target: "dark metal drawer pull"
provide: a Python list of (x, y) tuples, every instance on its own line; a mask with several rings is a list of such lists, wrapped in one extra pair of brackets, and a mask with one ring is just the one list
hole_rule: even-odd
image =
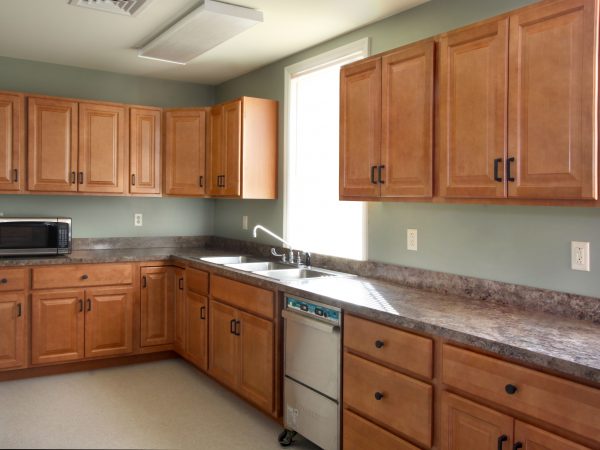
[(90, 277), (86, 274), (83, 274), (81, 277), (82, 280), (86, 280)]
[(6, 284), (8, 283), (8, 279), (7, 278), (3, 278), (0, 280), (0, 284)]
[(498, 437), (497, 444), (497, 450), (502, 450), (503, 444), (503, 443), (507, 441), (508, 439), (507, 435), (500, 435), (502, 436)]
[(375, 392), (374, 396), (376, 400), (380, 400), (385, 396), (380, 392)]
[(509, 384), (508, 383), (505, 387), (505, 390), (507, 394), (512, 395), (516, 393), (518, 389), (515, 385)]
[(384, 346), (384, 342), (380, 340), (376, 340), (375, 343), (375, 347), (378, 348), (382, 348)]

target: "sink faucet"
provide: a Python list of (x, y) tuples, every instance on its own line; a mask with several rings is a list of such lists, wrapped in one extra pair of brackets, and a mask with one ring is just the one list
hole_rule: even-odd
[[(261, 225), (256, 225), (253, 230), (253, 237), (256, 238), (257, 236), (257, 231), (261, 230), (279, 241), (288, 247), (289, 247), (287, 254), (278, 254), (275, 248), (271, 248), (271, 254), (274, 256), (281, 257), (283, 262), (288, 262), (292, 264), (296, 264), (301, 265), (302, 263), (300, 253), (300, 251), (297, 252), (297, 257), (295, 257), (293, 248), (291, 244), (287, 241)], [(310, 266), (310, 261), (311, 261), (309, 252), (303, 252), (305, 255), (305, 265)]]

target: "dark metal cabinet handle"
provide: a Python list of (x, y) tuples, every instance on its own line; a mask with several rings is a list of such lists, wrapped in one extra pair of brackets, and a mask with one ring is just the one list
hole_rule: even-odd
[(385, 165), (382, 165), (378, 166), (378, 180), (379, 184), (385, 184), (385, 182), (382, 178), (382, 172), (385, 168)]
[(236, 327), (236, 320), (234, 319), (233, 318), (230, 322), (230, 333), (235, 335)]
[(15, 168), (14, 171), (14, 182), (18, 182), (19, 180), (19, 172), (17, 168)]
[(235, 333), (233, 333), (237, 336), (240, 336), (241, 334), (241, 321), (237, 320), (235, 326)]
[(202, 187), (203, 187), (203, 176), (199, 176), (199, 186)]
[(131, 177), (131, 182), (132, 186), (135, 186), (136, 182), (135, 178), (135, 174), (132, 174)]
[(498, 437), (497, 444), (497, 450), (502, 450), (503, 444), (505, 442), (508, 440), (508, 436), (506, 435), (500, 435), (502, 436)]
[(79, 312), (83, 312), (83, 301), (81, 298), (79, 301)]
[(502, 158), (498, 158), (494, 160), (494, 180), (497, 182), (502, 182), (503, 180), (501, 176), (499, 174), (499, 165), (502, 161)]
[(84, 178), (84, 174), (83, 172), (79, 172), (78, 181), (79, 184), (83, 184)]
[(371, 174), (370, 181), (371, 179), (371, 184), (377, 184), (377, 181), (375, 179), (375, 172), (377, 168), (377, 166), (371, 166)]
[(516, 442), (513, 446), (513, 450), (517, 450), (523, 448), (523, 444), (520, 442)]
[(86, 274), (83, 274), (81, 277), (82, 280), (86, 280), (90, 277)]
[(0, 280), (0, 284), (6, 284), (8, 283), (8, 279), (7, 278), (3, 278), (1, 279)]
[(74, 171), (72, 172), (71, 173), (71, 183), (74, 184), (76, 183), (76, 172)]
[(376, 400), (380, 400), (385, 396), (380, 392), (375, 392), (374, 396)]
[(22, 315), (22, 305), (23, 304), (19, 303), (17, 305), (17, 317), (21, 317)]
[(515, 385), (509, 384), (508, 383), (505, 387), (505, 390), (507, 394), (512, 395), (516, 393), (518, 389)]
[(380, 349), (381, 348), (384, 346), (384, 342), (380, 340), (376, 340), (375, 343), (375, 347)]
[(142, 279), (142, 287), (145, 288), (147, 287), (147, 281), (146, 276), (143, 276)]
[(514, 183), (515, 179), (512, 175), (511, 177), (511, 163), (515, 161), (515, 158), (513, 157), (507, 159), (506, 170), (507, 175), (507, 180)]
[(91, 299), (88, 299), (87, 302), (87, 310), (88, 312), (92, 310), (92, 304)]
[(182, 290), (183, 290), (183, 278), (179, 278), (178, 282), (179, 286), (179, 289)]
[(205, 320), (206, 318), (206, 307), (204, 306), (203, 305), (200, 309), (200, 318), (201, 320)]
[(226, 180), (225, 175), (220, 176), (222, 177), (222, 183), (221, 187), (225, 187), (226, 185), (225, 178)]

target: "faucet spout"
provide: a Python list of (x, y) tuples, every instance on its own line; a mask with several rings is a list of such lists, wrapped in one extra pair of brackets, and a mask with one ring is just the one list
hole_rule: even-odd
[(291, 249), (292, 245), (287, 241), (261, 225), (256, 225), (253, 230), (253, 237), (256, 238), (257, 236), (257, 230), (261, 230), (282, 243)]

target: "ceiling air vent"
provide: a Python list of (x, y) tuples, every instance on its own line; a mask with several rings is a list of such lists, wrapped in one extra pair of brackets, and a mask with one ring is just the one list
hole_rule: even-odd
[(137, 16), (142, 10), (152, 0), (68, 0), (69, 5), (79, 6), (106, 12), (129, 16)]

